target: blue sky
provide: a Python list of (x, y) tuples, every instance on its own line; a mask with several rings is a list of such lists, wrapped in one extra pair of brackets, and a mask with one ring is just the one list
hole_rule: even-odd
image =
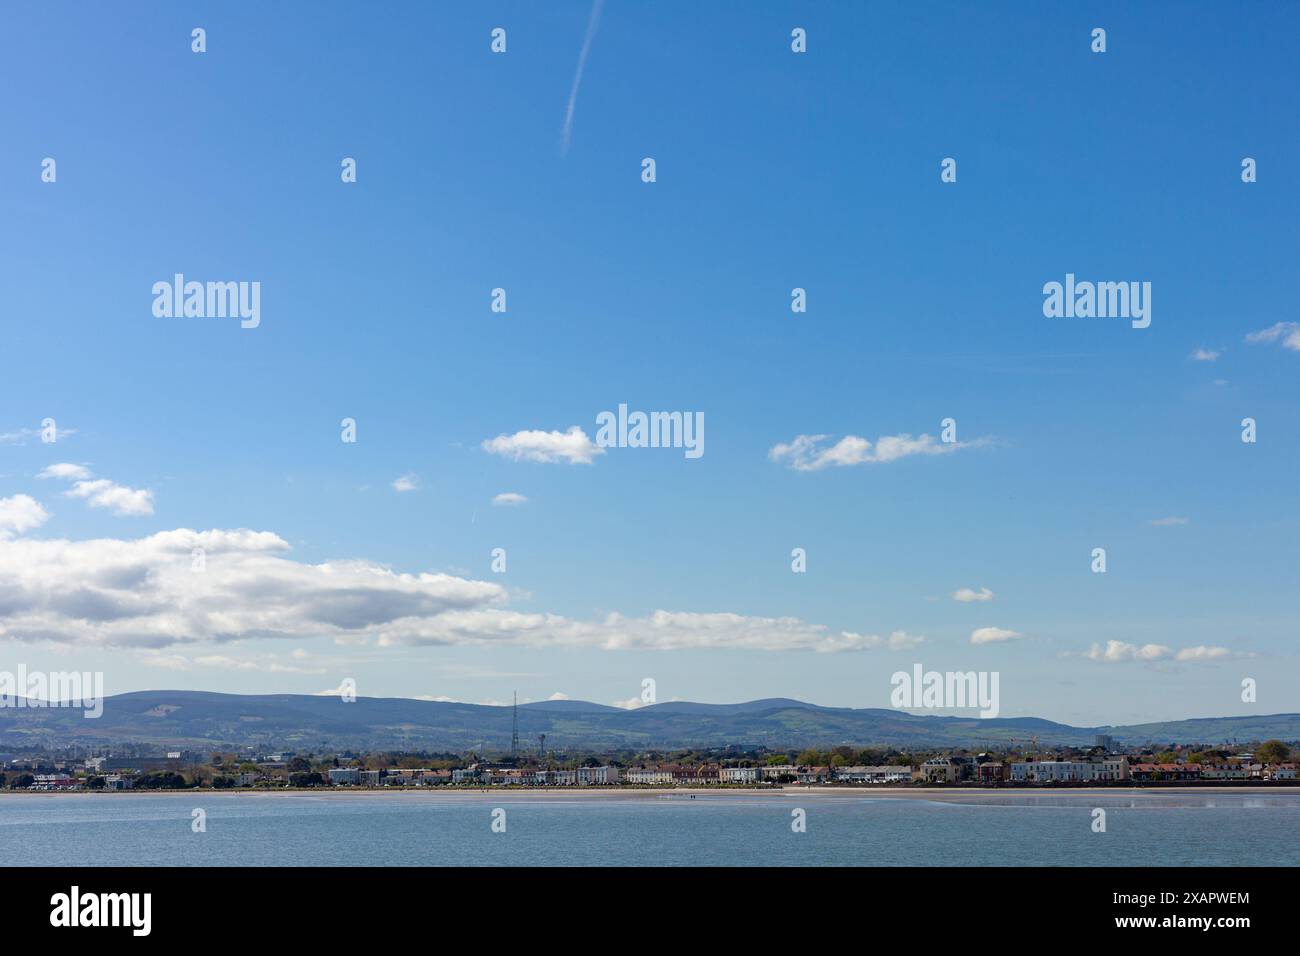
[[(600, 9), (563, 149), (565, 117), (591, 4), (399, 4), (333, 11), (315, 4), (138, 4), (131, 14), (55, 4), (0, 13), (6, 148), (0, 151), (5, 368), (0, 387), (0, 653), (33, 669), (104, 670), (107, 692), (163, 687), (312, 694), (353, 677), (362, 695), (629, 701), (652, 676), (660, 697), (724, 702), (780, 695), (845, 706), (888, 706), (891, 672), (912, 668), (1000, 671), (1003, 713), (1091, 724), (1300, 709), (1296, 598), (1298, 416), (1295, 263), (1300, 219), (1294, 7), (1166, 4), (819, 5), (608, 2)], [(524, 431), (596, 433), (595, 415), (625, 402), (633, 409), (703, 412), (706, 454), (688, 461), (678, 449), (607, 449), (586, 463), (517, 461), (482, 445)], [(769, 453), (799, 436), (938, 436), (942, 418), (955, 418), (962, 448), (802, 471)], [(261, 282), (261, 321), (153, 316), (151, 285), (178, 272), (197, 280)], [(1065, 278), (1152, 283), (1152, 322), (1043, 316), (1043, 286)], [(269, 537), (157, 538), (178, 529), (266, 532)], [(219, 542), (203, 575), (188, 571), (193, 543)], [(48, 416), (65, 432), (51, 445), (35, 434)], [(807, 29), (808, 53), (790, 51), (791, 28)], [(342, 157), (357, 159), (357, 183), (340, 182)], [(507, 53), (489, 51), (492, 28), (507, 29)], [(1094, 547), (1107, 549), (1107, 574), (1089, 571)], [(1257, 159), (1258, 182), (1241, 182), (1242, 157)], [(807, 289), (807, 313), (790, 312), (793, 287)], [(1259, 681), (1258, 702), (1240, 701), (1243, 678)], [(339, 441), (344, 417), (358, 421), (358, 442)], [(939, 181), (944, 157), (957, 159), (957, 183)], [(1242, 418), (1257, 419), (1258, 442), (1241, 442)], [(807, 549), (807, 573), (791, 573), (793, 547)], [(990, 600), (955, 601), (960, 588), (992, 591)], [(1090, 52), (1092, 28), (1107, 30), (1107, 52)], [(981, 627), (1020, 636), (973, 644)], [(208, 52), (191, 53), (190, 30), (202, 26)], [(507, 289), (506, 314), (488, 308), (495, 287)], [(642, 158), (655, 158), (657, 182), (641, 182)], [(43, 158), (57, 160), (57, 182), (41, 182)], [(505, 575), (489, 568), (496, 547), (508, 551)]]

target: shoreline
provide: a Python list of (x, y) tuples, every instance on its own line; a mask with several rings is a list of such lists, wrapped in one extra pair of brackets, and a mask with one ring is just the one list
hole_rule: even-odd
[(2, 790), (0, 797), (137, 796), (233, 796), (240, 797), (306, 795), (318, 797), (337, 796), (393, 796), (410, 794), (428, 796), (493, 797), (552, 799), (577, 796), (624, 797), (671, 797), (698, 798), (736, 796), (780, 798), (804, 794), (820, 796), (855, 797), (866, 795), (881, 798), (912, 799), (941, 796), (990, 795), (1078, 796), (1082, 794), (1140, 796), (1211, 793), (1275, 795), (1290, 792), (1300, 793), (1300, 785), (1196, 785), (1088, 787), (881, 787), (790, 786), (767, 788), (683, 788), (574, 787), (513, 787), (491, 788), (409, 787), (355, 788), (348, 787), (212, 789), (53, 790), (49, 791)]

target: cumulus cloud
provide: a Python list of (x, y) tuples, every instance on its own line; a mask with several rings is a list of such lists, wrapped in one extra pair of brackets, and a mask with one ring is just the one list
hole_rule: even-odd
[[(271, 638), (302, 640), (325, 636), (340, 644), (409, 645), (503, 645), (595, 647), (609, 649), (716, 649), (833, 652), (913, 648), (925, 638), (899, 630), (885, 636), (844, 631), (790, 617), (754, 617), (737, 614), (658, 611), (643, 617), (610, 616), (586, 622), (548, 613), (516, 611), (505, 606), (508, 593), (499, 584), (442, 574), (406, 574), (367, 561), (349, 560), (313, 564), (292, 560), (287, 543), (271, 532), (244, 529), (199, 531), (179, 529), (132, 540), (109, 539), (40, 541), (21, 538), (0, 540), (0, 637), (13, 640), (140, 648), (158, 653), (177, 645)], [(190, 666), (236, 666), (233, 659), (208, 651), (187, 661)], [(184, 669), (182, 660), (158, 657), (154, 664)], [(204, 552), (203, 571), (193, 571), (196, 548)]]
[(69, 497), (84, 499), (90, 507), (109, 509), (117, 516), (145, 516), (154, 514), (153, 491), (146, 489), (138, 489), (118, 484), (107, 479), (96, 479), (88, 469), (81, 465), (70, 463), (57, 463), (46, 467), (38, 474), (37, 478), (69, 480), (74, 482), (72, 488), (63, 493)]
[(1134, 662), (1156, 662), (1170, 659), (1183, 662), (1195, 662), (1215, 660), (1231, 656), (1231, 652), (1227, 648), (1215, 646), (1200, 646), (1184, 648), (1176, 651), (1171, 647), (1152, 643), (1140, 646), (1116, 640), (1108, 640), (1104, 646), (1094, 643), (1084, 656), (1095, 661), (1107, 663)]
[(39, 502), (24, 493), (5, 498), (0, 498), (0, 541), (16, 534), (21, 534), (40, 526), (48, 520), (49, 514)]
[(137, 489), (121, 485), (106, 479), (96, 479), (76, 482), (65, 494), (70, 497), (86, 499), (90, 507), (105, 508), (120, 516), (141, 516), (153, 514), (153, 492), (146, 489)]
[(852, 435), (845, 436), (830, 446), (825, 445), (830, 435), (800, 435), (788, 443), (780, 443), (769, 449), (768, 458), (798, 471), (814, 471), (833, 466), (839, 467), (873, 463), (885, 463), (916, 455), (947, 455), (961, 448), (975, 447), (986, 443), (983, 439), (967, 442), (943, 442), (927, 433), (914, 437), (909, 434), (879, 437), (874, 444), (868, 439)]
[(453, 612), (422, 623), (414, 629), (391, 628), (379, 643), (442, 644), (477, 643), (503, 643), (539, 646), (584, 646), (615, 650), (668, 650), (713, 649), (784, 651), (805, 650), (821, 653), (886, 649), (896, 650), (916, 647), (926, 639), (900, 630), (885, 636), (839, 631), (791, 617), (771, 618), (746, 616), (727, 612), (710, 613), (657, 611), (644, 617), (629, 618), (615, 613), (600, 621), (578, 621), (551, 614), (492, 609), (481, 611)]
[(509, 435), (503, 434), (482, 443), (482, 447), (490, 453), (520, 461), (528, 461), (546, 463), (591, 464), (596, 456), (605, 453), (579, 426), (573, 425), (565, 432), (555, 431), (525, 430)]
[[(401, 574), (365, 561), (344, 561), (309, 564), (287, 558), (288, 544), (271, 532), (177, 529), (134, 540), (37, 541), (24, 538), (0, 542), (0, 636), (20, 640), (161, 648), (180, 643), (266, 637), (367, 637), (456, 610), (488, 607), (505, 599), (501, 586), (439, 574)], [(205, 570), (195, 573), (192, 558), (195, 549), (203, 549)]]
[(1175, 659), (1179, 661), (1199, 661), (1219, 659), (1230, 656), (1231, 652), (1225, 647), (1200, 645), (1179, 650), (1175, 655)]
[(497, 494), (492, 500), (492, 505), (503, 506), (510, 506), (519, 505), (527, 502), (527, 497), (521, 494), (510, 492)]
[(1245, 339), (1249, 343), (1269, 343), (1278, 342), (1286, 349), (1300, 352), (1300, 323), (1294, 322), (1278, 322), (1269, 328), (1248, 334)]
[(92, 473), (84, 466), (72, 463), (57, 463), (48, 466), (38, 473), (37, 478), (46, 479), (80, 480), (90, 478)]
[(953, 592), (952, 597), (956, 601), (964, 603), (975, 602), (985, 602), (993, 600), (994, 596), (993, 592), (989, 589), (982, 586), (978, 592), (970, 588), (963, 587)]
[(993, 643), (1000, 643), (1023, 638), (1023, 634), (1015, 631), (996, 627), (983, 627), (974, 630), (970, 635), (970, 644), (979, 645)]
[(1212, 362), (1217, 360), (1223, 352), (1220, 350), (1211, 350), (1203, 347), (1199, 347), (1189, 356), (1192, 361), (1205, 361)]
[(394, 480), (391, 485), (394, 490), (400, 493), (415, 491), (418, 487), (418, 478), (412, 473), (408, 473)]
[(1153, 643), (1140, 646), (1116, 640), (1108, 640), (1104, 648), (1095, 642), (1085, 656), (1092, 660), (1111, 663), (1129, 661), (1155, 661), (1169, 657), (1173, 653), (1170, 647)]

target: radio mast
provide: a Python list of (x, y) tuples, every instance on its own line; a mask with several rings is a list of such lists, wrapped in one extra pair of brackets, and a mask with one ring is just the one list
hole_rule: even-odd
[(518, 721), (517, 698), (517, 690), (514, 694), (513, 713), (511, 752), (512, 756), (517, 756), (519, 748), (519, 734)]

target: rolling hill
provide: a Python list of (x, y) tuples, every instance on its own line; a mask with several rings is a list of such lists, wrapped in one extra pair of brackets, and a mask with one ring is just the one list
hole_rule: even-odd
[[(1121, 727), (1074, 727), (1038, 718), (992, 718), (919, 716), (888, 709), (829, 708), (788, 699), (770, 699), (734, 704), (670, 702), (629, 710), (578, 701), (550, 701), (519, 705), (520, 742), (530, 750), (544, 732), (549, 750), (596, 750), (762, 745), (777, 749), (816, 746), (980, 747), (1036, 738), (1043, 744), (1090, 745), (1099, 732), (1124, 743), (1219, 743), (1230, 740), (1300, 739), (1300, 714), (1192, 719)], [(346, 703), (334, 696), (282, 695), (250, 696), (192, 691), (145, 691), (105, 698), (102, 717), (87, 720), (77, 708), (0, 708), (0, 746), (142, 744), (176, 747), (256, 747), (305, 750), (357, 748), (444, 751), (500, 751), (509, 748), (512, 720), (510, 707), (392, 698), (362, 698)]]

